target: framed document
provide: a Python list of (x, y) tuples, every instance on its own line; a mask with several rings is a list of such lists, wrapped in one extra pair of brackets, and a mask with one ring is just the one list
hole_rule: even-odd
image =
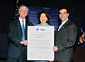
[(28, 28), (27, 33), (28, 31), (27, 36), (28, 43), (27, 50), (27, 60), (49, 60), (47, 61), (51, 60), (54, 60), (54, 53), (53, 49), (54, 43), (54, 26), (28, 26)]

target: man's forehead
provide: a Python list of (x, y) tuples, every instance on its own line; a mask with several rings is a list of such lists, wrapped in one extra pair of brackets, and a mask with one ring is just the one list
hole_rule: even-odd
[(27, 8), (28, 9), (26, 6), (21, 6), (20, 9)]

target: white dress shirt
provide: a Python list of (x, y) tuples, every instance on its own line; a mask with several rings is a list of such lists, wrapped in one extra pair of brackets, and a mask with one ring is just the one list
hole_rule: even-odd
[[(22, 22), (23, 18), (22, 20), (19, 16), (19, 19), (21, 27), (22, 27)], [(25, 27), (25, 25), (26, 19), (24, 19), (24, 29)]]
[(63, 22), (62, 22), (58, 29), (58, 32), (62, 26), (69, 20), (67, 19)]

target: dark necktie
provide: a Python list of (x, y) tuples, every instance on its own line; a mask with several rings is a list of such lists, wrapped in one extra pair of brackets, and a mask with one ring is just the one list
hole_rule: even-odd
[(24, 20), (22, 20), (22, 41), (26, 40), (25, 39), (25, 33), (24, 24)]

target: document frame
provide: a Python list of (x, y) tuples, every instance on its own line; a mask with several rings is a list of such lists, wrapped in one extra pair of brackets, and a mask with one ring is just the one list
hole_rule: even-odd
[(27, 38), (28, 42), (27, 49), (27, 60), (38, 60), (47, 61), (52, 60), (53, 62), (54, 58), (54, 53), (53, 49), (54, 43), (54, 26), (28, 26), (27, 29), (28, 27), (27, 34)]

